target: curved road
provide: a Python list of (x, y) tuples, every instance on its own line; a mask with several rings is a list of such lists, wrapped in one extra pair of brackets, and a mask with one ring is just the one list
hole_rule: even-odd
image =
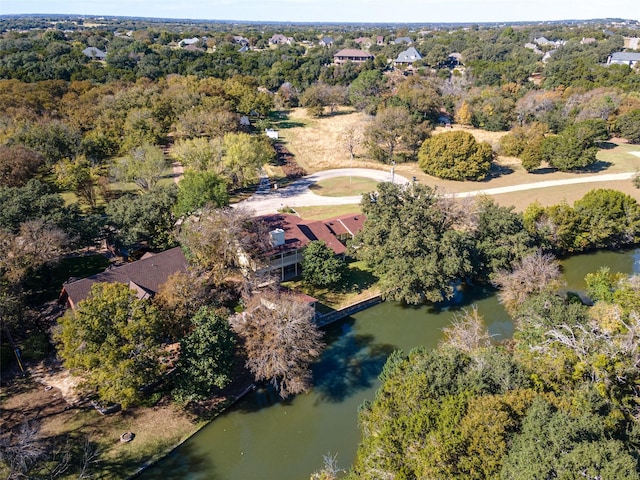
[[(340, 197), (327, 197), (314, 194), (308, 187), (312, 184), (328, 178), (351, 176), (369, 178), (379, 182), (392, 180), (392, 173), (379, 170), (358, 168), (348, 168), (323, 171), (302, 178), (281, 189), (270, 189), (268, 177), (262, 177), (259, 189), (252, 197), (237, 204), (234, 206), (243, 206), (252, 210), (258, 215), (273, 213), (286, 206), (291, 207), (357, 204), (361, 202), (361, 195)], [(597, 175), (570, 179), (546, 181), (451, 194), (456, 197), (468, 197), (483, 194), (489, 195), (583, 183), (618, 181), (631, 179), (636, 173), (628, 173)], [(394, 173), (393, 178), (394, 183), (409, 183), (408, 179)]]

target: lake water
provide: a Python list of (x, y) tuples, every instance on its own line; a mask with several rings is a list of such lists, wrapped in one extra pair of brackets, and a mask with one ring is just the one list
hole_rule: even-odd
[[(321, 359), (314, 367), (314, 387), (311, 392), (283, 402), (269, 390), (258, 390), (216, 419), (164, 459), (140, 475), (142, 479), (295, 480), (308, 479), (311, 473), (322, 466), (324, 453), (337, 454), (338, 466), (348, 469), (355, 457), (360, 434), (357, 424), (357, 408), (366, 399), (373, 399), (379, 385), (378, 376), (389, 354), (396, 349), (407, 351), (416, 346), (435, 347), (440, 339), (442, 330), (460, 309), (475, 304), (487, 323), (490, 333), (500, 336), (511, 336), (512, 322), (491, 291), (476, 289), (458, 296), (455, 306), (440, 310), (424, 307), (405, 307), (390, 303), (383, 303), (327, 328), (325, 339), (328, 345)], [(605, 252), (576, 256), (562, 262), (568, 289), (585, 290), (584, 275), (607, 265), (613, 272), (640, 273), (640, 249), (624, 252)]]

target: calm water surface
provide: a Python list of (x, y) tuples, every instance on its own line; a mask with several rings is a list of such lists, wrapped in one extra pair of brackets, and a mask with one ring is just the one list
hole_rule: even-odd
[[(357, 424), (357, 408), (366, 399), (372, 399), (379, 384), (377, 378), (389, 354), (396, 349), (407, 351), (416, 346), (435, 347), (440, 339), (442, 328), (448, 325), (456, 311), (475, 303), (487, 322), (490, 332), (499, 336), (511, 336), (512, 323), (492, 292), (476, 289), (459, 295), (453, 307), (437, 310), (425, 307), (413, 308), (387, 303), (381, 304), (334, 325), (327, 330), (325, 338), (328, 345), (321, 360), (314, 367), (314, 387), (311, 392), (283, 402), (269, 390), (259, 390), (211, 423), (170, 455), (140, 476), (144, 479), (293, 480), (309, 479), (310, 473), (322, 466), (322, 456), (327, 453), (337, 454), (339, 466), (347, 470), (354, 459), (360, 436)], [(568, 289), (584, 290), (584, 276), (603, 266), (627, 274), (640, 272), (640, 249), (626, 252), (603, 252), (573, 257), (562, 262)]]

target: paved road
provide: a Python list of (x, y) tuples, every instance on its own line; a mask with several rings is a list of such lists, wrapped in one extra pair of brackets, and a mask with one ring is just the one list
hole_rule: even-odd
[[(270, 213), (275, 213), (284, 206), (292, 207), (355, 204), (361, 203), (361, 195), (341, 197), (331, 197), (316, 195), (309, 188), (312, 184), (328, 178), (343, 177), (349, 176), (370, 178), (378, 182), (391, 181), (392, 177), (391, 171), (386, 172), (380, 170), (357, 168), (347, 168), (322, 171), (302, 178), (293, 182), (286, 187), (277, 189), (269, 188), (268, 180), (262, 178), (257, 192), (251, 197), (233, 206), (242, 206), (252, 210), (258, 215), (262, 215)], [(409, 179), (394, 173), (393, 178), (394, 183), (408, 183)]]
[[(284, 206), (292, 207), (355, 204), (361, 203), (361, 195), (338, 197), (327, 197), (314, 194), (309, 188), (311, 184), (329, 178), (349, 176), (370, 178), (379, 182), (386, 181), (391, 181), (392, 173), (386, 171), (358, 168), (351, 169), (337, 169), (320, 172), (304, 177), (283, 188), (277, 189), (270, 188), (267, 177), (262, 179), (258, 191), (250, 198), (233, 206), (243, 206), (254, 211), (256, 215), (275, 213)], [(504, 187), (500, 187), (452, 194), (456, 197), (468, 197), (483, 194), (491, 195), (572, 184), (619, 181), (631, 179), (636, 173), (627, 173), (598, 175), (559, 180), (552, 180)], [(407, 183), (410, 181), (402, 176), (395, 174), (393, 180), (397, 183)]]

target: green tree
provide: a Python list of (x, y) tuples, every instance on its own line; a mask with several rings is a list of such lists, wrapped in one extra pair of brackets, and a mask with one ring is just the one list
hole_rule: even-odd
[(136, 183), (142, 190), (147, 192), (153, 189), (166, 170), (168, 163), (163, 152), (159, 147), (146, 143), (131, 150), (130, 154), (119, 160), (112, 170), (112, 174), (118, 181), (131, 182)]
[(156, 380), (160, 370), (160, 339), (162, 335), (162, 319), (159, 311), (149, 300), (136, 298), (136, 294), (128, 285), (116, 283), (97, 283), (92, 286), (90, 297), (80, 302), (75, 310), (69, 310), (60, 321), (60, 330), (57, 336), (59, 354), (68, 368), (79, 373), (87, 388), (96, 390), (102, 401), (121, 403), (124, 408), (141, 400), (141, 388)]
[(346, 266), (345, 262), (337, 257), (333, 251), (328, 247), (324, 241), (313, 241), (308, 244), (303, 253), (303, 260), (302, 265), (304, 281), (313, 286), (326, 286), (339, 284), (344, 277), (346, 270)]
[(626, 139), (631, 143), (636, 144), (640, 143), (640, 109), (636, 109), (621, 115), (617, 118), (615, 126), (620, 135)]
[(383, 76), (379, 70), (366, 70), (361, 72), (355, 80), (351, 84), (349, 91), (349, 98), (350, 102), (357, 110), (364, 111), (370, 115), (375, 113), (382, 100), (382, 95), (384, 88)]
[(583, 169), (595, 163), (597, 151), (596, 142), (608, 138), (606, 131), (606, 124), (601, 120), (587, 120), (570, 126), (558, 135), (545, 138), (542, 145), (543, 151), (548, 162), (555, 168), (562, 171), (567, 171)]
[(224, 136), (224, 154), (223, 158), (224, 170), (224, 175), (233, 187), (245, 187), (257, 181), (259, 169), (275, 158), (275, 152), (267, 137), (257, 137), (242, 133), (229, 133)]
[(513, 207), (507, 207), (499, 206), (491, 197), (479, 197), (476, 202), (476, 206), (473, 216), (476, 223), (474, 235), (475, 245), (473, 253), (474, 275), (481, 280), (486, 279), (499, 270), (508, 268), (515, 262), (532, 252), (533, 239), (524, 228), (521, 214), (515, 213)]
[(189, 214), (206, 204), (210, 204), (215, 208), (228, 205), (229, 201), (226, 184), (224, 180), (214, 173), (191, 171), (187, 170), (178, 185), (178, 195), (175, 210), (177, 216)]
[(218, 139), (213, 140), (202, 137), (190, 139), (178, 139), (171, 150), (171, 155), (179, 161), (184, 167), (199, 171), (210, 171), (220, 174), (224, 171), (222, 162), (223, 148), (222, 142)]
[(539, 167), (545, 157), (543, 153), (542, 146), (548, 129), (545, 124), (534, 123), (528, 126), (515, 127), (506, 135), (501, 138), (500, 143), (501, 153), (504, 155), (518, 157), (521, 159), (523, 168), (528, 171), (532, 171)]
[(365, 128), (364, 135), (364, 141), (368, 148), (371, 156), (375, 159), (388, 163), (395, 160), (396, 149), (400, 146), (403, 138), (410, 135), (410, 131), (416, 127), (416, 122), (407, 109), (403, 107), (387, 107), (383, 109), (379, 109), (372, 122)]
[(176, 242), (174, 231), (176, 219), (173, 212), (177, 199), (177, 189), (173, 185), (166, 188), (157, 188), (145, 195), (128, 194), (110, 202), (107, 206), (105, 212), (107, 216), (107, 225), (110, 230), (109, 234), (117, 244), (129, 248), (144, 243), (154, 250), (162, 250), (175, 246)]
[(227, 320), (216, 314), (211, 308), (201, 307), (191, 319), (193, 329), (181, 342), (180, 355), (177, 366), (176, 387), (173, 394), (179, 401), (185, 403), (205, 399), (210, 396), (214, 388), (223, 388), (231, 381), (230, 374), (233, 366), (236, 340)]
[(0, 229), (5, 229), (14, 233), (18, 232), (22, 223), (33, 220), (39, 220), (49, 226), (56, 226), (63, 230), (75, 245), (91, 245), (95, 243), (101, 222), (96, 216), (86, 215), (82, 216), (76, 204), (65, 206), (64, 201), (60, 194), (53, 192), (49, 186), (35, 179), (30, 179), (24, 187), (0, 187), (0, 203), (3, 207), (0, 211)]
[(48, 165), (51, 165), (65, 157), (73, 158), (78, 151), (81, 139), (80, 132), (73, 128), (58, 120), (50, 121), (43, 120), (39, 122), (29, 125), (19, 132), (14, 138), (14, 140), (39, 153), (44, 157)]
[(72, 191), (93, 210), (97, 207), (98, 197), (97, 183), (102, 169), (98, 167), (92, 166), (86, 157), (79, 155), (73, 159), (65, 158), (61, 160), (54, 165), (54, 170), (57, 185), (64, 189), (67, 189)]
[(602, 420), (598, 416), (585, 413), (575, 417), (556, 409), (545, 401), (539, 399), (534, 401), (523, 421), (521, 433), (515, 436), (511, 449), (505, 460), (501, 475), (504, 480), (518, 479), (561, 478), (574, 479), (585, 478), (615, 478), (638, 479), (637, 462), (625, 448), (621, 441), (607, 438)]
[(471, 273), (470, 238), (461, 230), (455, 229), (458, 220), (441, 207), (441, 195), (429, 187), (417, 184), (403, 186), (389, 183), (380, 183), (376, 194), (364, 194), (361, 205), (366, 218), (363, 230), (357, 234), (353, 244), (357, 246), (356, 254), (359, 259), (366, 261), (381, 280), (380, 288), (385, 298), (415, 304), (427, 301), (437, 302), (453, 296), (453, 283)]
[(452, 131), (433, 136), (425, 141), (419, 151), (418, 156), (419, 166), (426, 173), (441, 178), (456, 180), (481, 180), (485, 178), (489, 171), (494, 154), (490, 145), (485, 142), (478, 143), (471, 133), (463, 131)]
[(637, 242), (640, 238), (640, 206), (634, 198), (619, 191), (611, 189), (596, 189), (587, 193), (580, 199), (574, 203), (574, 209), (580, 223), (579, 232), (575, 241), (581, 248), (600, 248), (610, 246), (618, 246), (631, 244)]

